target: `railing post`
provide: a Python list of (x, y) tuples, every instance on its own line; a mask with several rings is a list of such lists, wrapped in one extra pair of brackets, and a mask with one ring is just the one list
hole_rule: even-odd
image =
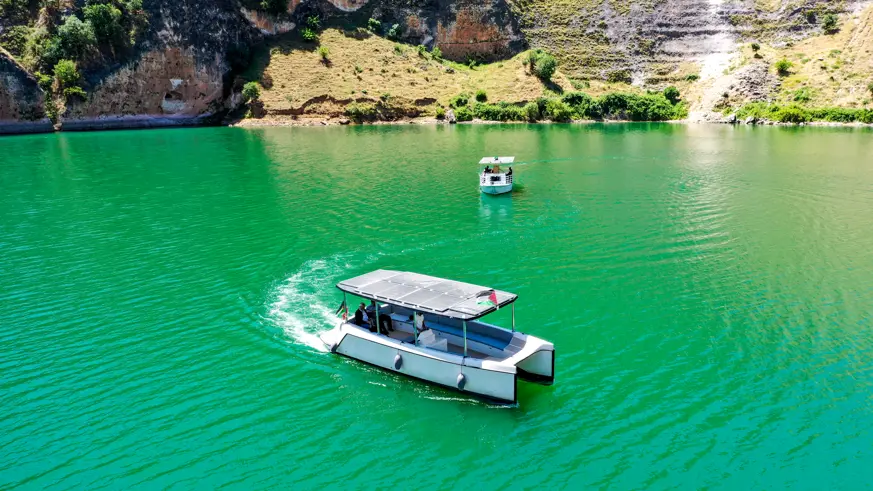
[(379, 308), (378, 301), (376, 301), (375, 304), (375, 310), (374, 308), (375, 316), (375, 321), (377, 329), (376, 333), (379, 334), (381, 333), (381, 328), (379, 316)]
[(463, 326), (464, 346), (464, 357), (468, 356), (467, 355), (467, 324), (465, 319), (463, 322)]

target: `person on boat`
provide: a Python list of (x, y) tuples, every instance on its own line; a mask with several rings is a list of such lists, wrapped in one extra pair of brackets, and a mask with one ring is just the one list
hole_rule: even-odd
[[(376, 314), (377, 310), (375, 301), (371, 300), (370, 304), (366, 312), (370, 319), (374, 319), (378, 318), (379, 322), (379, 332), (387, 335), (391, 331), (393, 331), (392, 321), (390, 315), (383, 313)], [(375, 328), (371, 327), (371, 331), (375, 333)]]
[(491, 169), (487, 164), (484, 170), (484, 173), (487, 174), (491, 172)]
[(507, 175), (512, 175), (513, 171), (512, 172), (512, 167), (510, 166), (508, 170)]
[(355, 312), (354, 317), (354, 323), (359, 326), (364, 327), (369, 327), (369, 317), (367, 313), (365, 303), (361, 302), (358, 308)]

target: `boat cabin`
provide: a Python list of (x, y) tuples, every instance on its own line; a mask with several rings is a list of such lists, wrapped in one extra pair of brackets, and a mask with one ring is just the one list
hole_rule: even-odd
[[(518, 351), (511, 344), (515, 325), (514, 303), (518, 295), (450, 280), (445, 280), (415, 273), (380, 270), (338, 283), (337, 287), (344, 292), (370, 301), (369, 305), (364, 302), (366, 315), (349, 314), (349, 322), (374, 333), (417, 346), (479, 359), (503, 360)], [(508, 305), (512, 310), (512, 331), (480, 321), (482, 317)]]

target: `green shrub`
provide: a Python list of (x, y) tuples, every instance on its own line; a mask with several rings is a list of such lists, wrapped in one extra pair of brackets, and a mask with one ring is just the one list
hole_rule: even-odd
[(242, 92), (243, 99), (247, 102), (249, 101), (258, 100), (260, 96), (260, 88), (257, 82), (251, 81), (246, 83), (243, 87)]
[(53, 44), (52, 48), (56, 49), (57, 59), (63, 58), (80, 61), (87, 61), (96, 48), (97, 42), (96, 36), (91, 22), (84, 22), (80, 20), (75, 16), (71, 15), (65, 19), (64, 23), (57, 29), (57, 35), (53, 40)]
[(366, 121), (372, 121), (378, 119), (378, 111), (374, 104), (367, 103), (352, 103), (345, 107), (345, 115), (353, 121), (360, 123)]
[(19, 57), (24, 54), (27, 41), (31, 31), (30, 27), (22, 26), (13, 26), (0, 32), (0, 46), (1, 46), (15, 56)]
[(775, 67), (777, 72), (780, 76), (786, 76), (790, 74), (790, 71), (793, 66), (793, 63), (784, 58), (775, 63)]
[(462, 93), (457, 95), (450, 99), (449, 103), (450, 107), (455, 108), (459, 108), (468, 106), (469, 100), (469, 94)]
[(547, 53), (543, 53), (537, 60), (534, 67), (534, 72), (536, 76), (545, 81), (550, 81), (557, 68), (558, 63), (555, 57)]
[(55, 79), (57, 80), (59, 87), (64, 88), (75, 86), (77, 85), (81, 77), (75, 62), (67, 59), (62, 59), (55, 65), (54, 70)]
[(485, 91), (481, 89), (476, 92), (475, 96), (475, 100), (479, 102), (486, 102), (487, 100), (487, 95)]
[(63, 94), (65, 99), (69, 101), (72, 98), (78, 98), (84, 101), (87, 97), (87, 94), (81, 87), (77, 86), (71, 86), (73, 87), (68, 87), (63, 90)]
[(867, 89), (873, 96), (873, 82), (871, 82), (867, 85)]
[(788, 123), (801, 123), (810, 121), (811, 117), (810, 113), (801, 107), (796, 105), (791, 105), (778, 109), (773, 115), (777, 121)]
[(376, 34), (380, 33), (382, 29), (382, 25), (380, 21), (374, 18), (369, 18), (367, 22), (367, 29), (372, 32)]
[(873, 109), (865, 109), (859, 111), (858, 117), (858, 121), (867, 124), (873, 124)]
[(581, 80), (571, 79), (571, 84), (573, 88), (578, 90), (590, 88), (590, 82), (587, 80)]
[(672, 86), (668, 86), (668, 87), (664, 89), (663, 94), (666, 99), (672, 104), (678, 104), (680, 97), (680, 93), (676, 87)]
[(532, 74), (533, 74), (545, 81), (550, 81), (557, 67), (558, 63), (555, 57), (541, 49), (537, 48), (528, 52), (526, 62)]
[(363, 68), (356, 64), (353, 68), (355, 73), (361, 73), (363, 72)]
[(392, 39), (397, 39), (401, 37), (402, 33), (401, 28), (399, 24), (393, 24), (387, 33), (387, 37), (391, 38)]
[(809, 120), (836, 122), (843, 123), (849, 123), (858, 120), (863, 110), (844, 108), (821, 108), (809, 110)]
[(571, 108), (564, 102), (558, 99), (553, 99), (548, 102), (546, 106), (545, 116), (552, 121), (557, 122), (567, 122), (572, 120), (573, 112)]
[(438, 106), (435, 111), (435, 115), (436, 119), (441, 120), (445, 119), (446, 113), (445, 109), (443, 107), (439, 106)]
[(822, 27), (825, 32), (830, 34), (839, 31), (838, 21), (838, 17), (834, 14), (830, 13), (824, 16), (822, 22)]
[(666, 99), (663, 94), (647, 94), (609, 93), (597, 99), (603, 116), (615, 119), (627, 119), (633, 121), (662, 121), (680, 119), (687, 114), (687, 109), (683, 103), (675, 106)]
[(478, 102), (473, 105), (472, 112), (475, 117), (482, 120), (493, 121), (523, 121), (527, 119), (524, 110), (520, 107), (506, 103), (490, 104)]
[(419, 45), (416, 47), (417, 55), (422, 58), (426, 58), (427, 56), (427, 50), (426, 46), (422, 45)]
[(123, 47), (125, 43), (125, 33), (121, 23), (122, 21), (122, 11), (110, 4), (94, 4), (85, 6), (83, 10), (84, 16), (87, 21), (91, 23), (97, 40), (105, 45), (116, 47)]
[(811, 91), (807, 88), (802, 88), (797, 90), (793, 94), (793, 98), (792, 96), (793, 101), (803, 103), (808, 103), (812, 99), (812, 95)]
[(471, 121), (473, 120), (473, 114), (471, 110), (466, 106), (460, 106), (455, 111), (455, 117), (458, 122)]
[(699, 80), (700, 76), (697, 74), (690, 74), (685, 77), (686, 82), (687, 81), (692, 82)]
[(539, 58), (544, 52), (540, 49), (533, 49), (528, 52), (526, 62), (532, 74), (534, 72), (536, 62)]
[(403, 55), (404, 51), (404, 49), (402, 45), (400, 44), (395, 44), (394, 46), (394, 50), (395, 54), (399, 55)]
[(323, 61), (325, 62), (329, 61), (330, 53), (330, 49), (326, 46), (322, 45), (318, 47), (317, 52)]
[(318, 37), (317, 32), (312, 29), (308, 27), (302, 27), (300, 31), (301, 38), (305, 41), (310, 42), (314, 42)]
[(632, 76), (630, 70), (617, 70), (611, 72), (607, 74), (607, 82), (612, 83), (625, 83), (629, 84), (632, 83)]
[(30, 2), (19, 0), (0, 0), (0, 18), (11, 23), (23, 23), (28, 21), (30, 13), (28, 8)]
[(539, 107), (536, 102), (529, 102), (523, 107), (523, 111), (527, 121), (534, 122), (538, 121), (541, 116), (540, 112)]
[(762, 102), (756, 102), (747, 104), (739, 108), (736, 112), (737, 117), (741, 119), (751, 118), (760, 119), (772, 119), (772, 115), (774, 108), (778, 109), (778, 106), (766, 104)]
[(287, 5), (287, 0), (260, 0), (260, 8), (272, 14), (277, 15), (281, 14), (287, 11), (288, 3)]
[(756, 54), (760, 49), (760, 44), (756, 42), (752, 42), (754, 43), (751, 43), (751, 48)]
[(316, 15), (311, 15), (306, 18), (305, 22), (307, 27), (315, 31), (321, 30), (320, 18)]
[(35, 72), (35, 76), (38, 85), (44, 92), (49, 93), (52, 91), (52, 87), (53, 79), (51, 76), (44, 74), (40, 72)]
[(437, 60), (441, 60), (442, 58), (442, 53), (440, 49), (440, 48), (435, 46), (432, 50), (431, 53), (432, 57)]
[(578, 92), (565, 93), (562, 99), (573, 111), (578, 118), (583, 119), (600, 119), (602, 116), (602, 111), (600, 103), (587, 94)]

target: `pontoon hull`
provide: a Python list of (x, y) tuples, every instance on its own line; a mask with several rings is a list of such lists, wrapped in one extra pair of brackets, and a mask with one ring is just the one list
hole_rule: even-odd
[[(376, 334), (345, 322), (337, 328), (322, 334), (321, 338), (332, 352), (394, 372), (500, 403), (513, 404), (517, 402), (517, 380), (523, 373), (513, 364), (476, 359), (414, 345)], [(536, 358), (527, 363), (529, 369), (534, 372), (525, 371), (523, 378), (543, 382), (554, 379), (553, 347), (548, 342), (543, 349), (533, 354)], [(540, 374), (531, 376), (535, 372)]]
[(481, 192), (491, 195), (497, 195), (507, 193), (512, 191), (512, 184), (506, 184), (508, 185), (490, 186), (480, 186)]

